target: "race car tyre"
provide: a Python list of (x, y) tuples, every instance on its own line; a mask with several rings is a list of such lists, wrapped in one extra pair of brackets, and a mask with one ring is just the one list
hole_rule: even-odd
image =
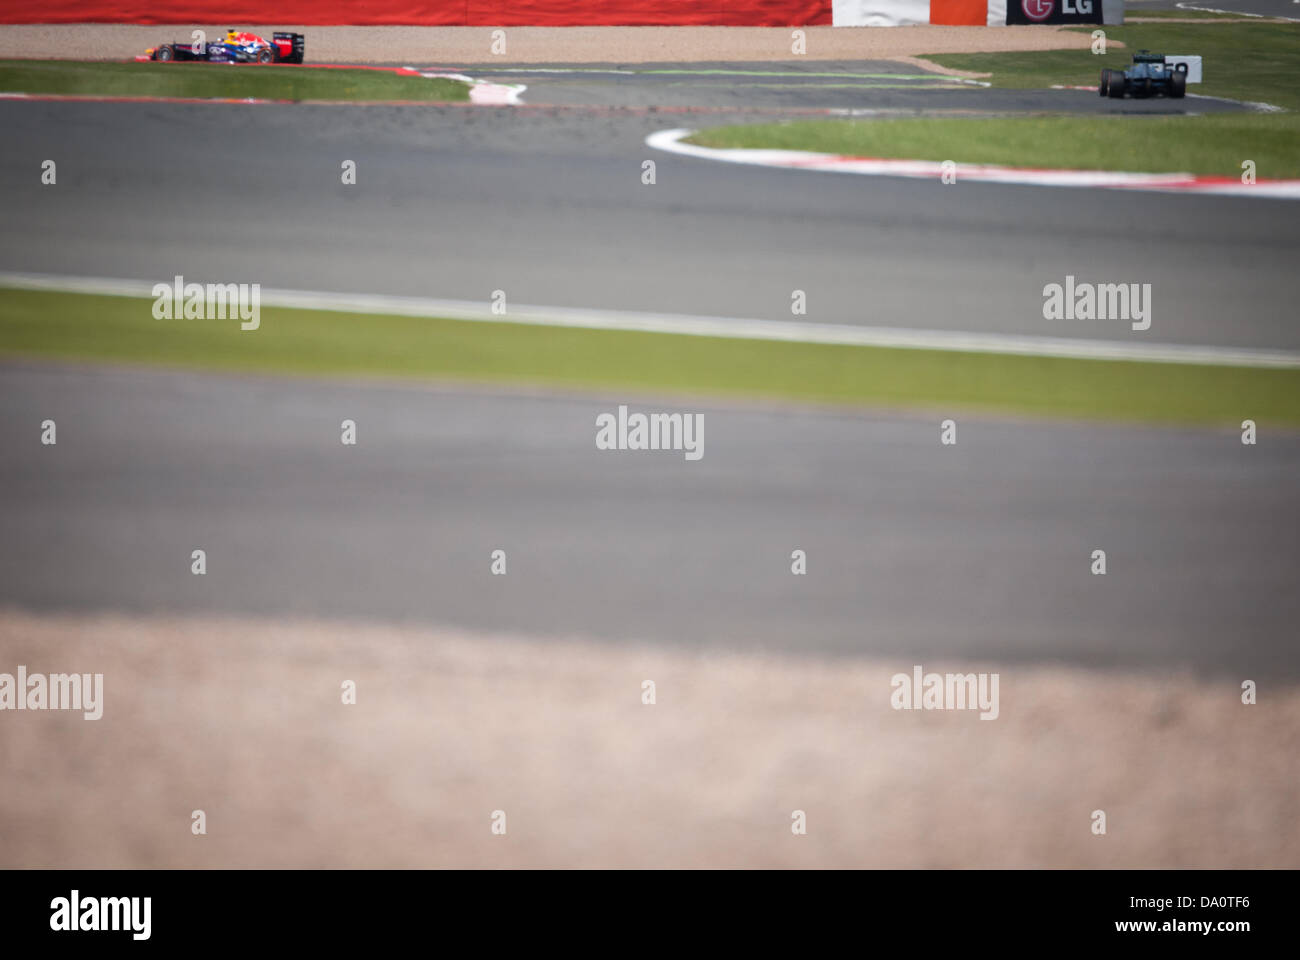
[(1108, 96), (1108, 88), (1112, 71), (1109, 69), (1102, 69), (1099, 89), (1099, 96), (1104, 97)]
[(1185, 72), (1175, 72), (1170, 79), (1170, 96), (1173, 98), (1181, 98), (1185, 97), (1186, 89), (1186, 76)]
[(258, 51), (257, 60), (260, 63), (270, 63), (274, 62), (275, 54), (273, 50), (269, 48)]
[(1127, 85), (1127, 78), (1119, 72), (1115, 72), (1112, 76), (1108, 85), (1108, 97), (1112, 99), (1118, 99), (1123, 98)]
[(156, 60), (161, 61), (170, 61), (174, 60), (174, 52), (172, 46), (168, 44), (163, 44), (157, 48), (154, 55)]

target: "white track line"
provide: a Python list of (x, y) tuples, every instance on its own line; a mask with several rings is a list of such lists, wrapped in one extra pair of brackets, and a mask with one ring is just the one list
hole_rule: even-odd
[[(1291, 21), (1295, 22), (1296, 18), (1285, 17), (1278, 15), (1265, 15), (1236, 10), (1229, 10), (1208, 7), (1186, 2), (1178, 2), (1175, 7), (1185, 10), (1207, 12), (1242, 17)], [(1293, 2), (1300, 3), (1300, 0), (1293, 0)], [(1214, 22), (1212, 19), (1206, 22)]]
[[(482, 80), (462, 74), (427, 72), (415, 71), (425, 78), (440, 78), (457, 80), (468, 85), (470, 101), (475, 104), (496, 106), (517, 105), (522, 104), (521, 95), (528, 88), (523, 84), (500, 84)], [(417, 70), (412, 67), (406, 67), (410, 70)]]
[[(774, 341), (1070, 358), (1249, 367), (1300, 368), (1300, 352), (1278, 350), (1153, 343), (848, 325), (536, 306), (510, 306), (507, 315), (493, 314), (489, 303), (402, 296), (262, 289), (259, 298), (262, 306), (459, 320)], [(0, 272), (0, 288), (55, 291), (152, 299), (154, 283), (147, 281)]]
[[(1182, 193), (1221, 194), (1243, 197), (1281, 199), (1300, 199), (1300, 180), (1259, 181), (1251, 186), (1226, 178), (1202, 178), (1187, 174), (1148, 174), (1107, 171), (1034, 169), (958, 163), (953, 168), (957, 182), (968, 181), (1024, 185), (1066, 187), (1094, 187)], [(792, 150), (756, 149), (716, 149), (685, 143), (683, 139), (694, 132), (686, 129), (671, 129), (649, 134), (644, 143), (653, 148), (681, 155), (724, 162), (799, 170), (938, 180), (944, 167), (940, 162), (856, 157)]]
[[(1212, 100), (1244, 106), (1255, 112), (1270, 113), (1282, 113), (1286, 112), (1285, 108), (1264, 102), (1236, 100), (1231, 98), (1213, 96), (1188, 92), (1184, 96), (1190, 99)], [(1094, 92), (1097, 87), (1093, 87)]]

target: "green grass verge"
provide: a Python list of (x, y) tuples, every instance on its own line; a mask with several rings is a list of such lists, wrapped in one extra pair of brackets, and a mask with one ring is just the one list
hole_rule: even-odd
[(400, 75), (386, 71), (355, 69), (318, 69), (288, 65), (239, 65), (196, 63), (133, 63), (44, 60), (0, 60), (0, 92), (57, 95), (238, 99), (249, 98), (300, 101), (380, 100), (467, 101), (469, 87), (460, 81)]
[(1300, 115), (1231, 114), (1201, 117), (1083, 116), (822, 120), (715, 128), (690, 136), (689, 142), (716, 148), (777, 148), (874, 157), (1057, 168), (1241, 176), (1243, 159), (1255, 160), (1257, 177), (1274, 179), (1300, 177)]
[(265, 308), (258, 331), (241, 332), (237, 321), (155, 320), (151, 300), (4, 289), (0, 294), (0, 355), (152, 364), (213, 370), (306, 375), (351, 375), (525, 383), (580, 389), (621, 389), (709, 395), (740, 395), (819, 403), (1001, 412), (1045, 416), (1236, 425), (1244, 418), (1292, 426), (1300, 424), (1300, 371), (1061, 359), (788, 343)]
[[(1190, 117), (1130, 115), (1025, 116), (980, 118), (929, 118), (881, 120), (829, 120), (729, 127), (703, 131), (690, 142), (718, 148), (776, 148), (893, 158), (1162, 173), (1182, 172), (1239, 178), (1244, 160), (1254, 160), (1258, 178), (1300, 178), (1300, 113), (1238, 113)], [(1289, 108), (1300, 108), (1300, 24), (1140, 24), (1105, 28), (1109, 38), (1129, 45), (1099, 57), (1086, 50), (932, 56), (928, 59), (950, 67), (989, 73), (994, 86), (1021, 88), (1096, 84), (1102, 67), (1123, 68), (1134, 50), (1144, 47), (1161, 52), (1202, 54), (1206, 80), (1195, 92), (1240, 99), (1261, 100)]]
[[(1197, 54), (1203, 56), (1203, 83), (1188, 88), (1195, 93), (1269, 103), (1289, 109), (1300, 109), (1300, 23), (1210, 22), (1193, 24), (1167, 23), (1104, 26), (1109, 44), (1105, 55), (1093, 55), (1089, 49), (986, 54), (930, 54), (926, 59), (953, 68), (992, 74), (988, 79), (994, 86), (1013, 88), (1046, 88), (1055, 84), (1072, 85), (1098, 84), (1101, 68), (1122, 69), (1130, 65), (1132, 54), (1142, 48), (1164, 54)], [(1125, 44), (1124, 50), (1115, 47), (1113, 41)]]

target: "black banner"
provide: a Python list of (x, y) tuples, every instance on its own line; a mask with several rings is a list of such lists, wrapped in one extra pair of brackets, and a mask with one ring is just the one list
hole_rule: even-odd
[(1042, 24), (1099, 24), (1103, 23), (1102, 0), (1007, 0), (1006, 24), (1011, 25)]
[(1133, 943), (1138, 950), (1206, 944), (1220, 954), (1261, 946), (1293, 931), (1294, 871), (1088, 871), (630, 872), (251, 871), (108, 871), (10, 871), (0, 874), (0, 914), (7, 948), (23, 943), (59, 955), (72, 949), (148, 949), (151, 944), (172, 954), (182, 945), (201, 944), (207, 948), (292, 946), (299, 955), (316, 946), (335, 956), (347, 946), (382, 947), (417, 939), (432, 946), (468, 937), (495, 942), (515, 931), (535, 943), (657, 943), (664, 947), (724, 935), (732, 944), (789, 935), (811, 943), (837, 933), (874, 947), (893, 943), (929, 948), (952, 944), (988, 948), (1046, 943)]

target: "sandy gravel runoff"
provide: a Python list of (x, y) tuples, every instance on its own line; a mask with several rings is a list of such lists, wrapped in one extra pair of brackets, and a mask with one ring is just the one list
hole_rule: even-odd
[[(791, 28), (729, 27), (505, 27), (506, 52), (493, 55), (493, 27), (379, 27), (264, 25), (243, 24), (152, 26), (105, 24), (66, 25), (20, 25), (0, 27), (0, 58), (128, 59), (163, 41), (187, 40), (196, 27), (215, 37), (231, 26), (267, 35), (279, 28), (305, 33), (308, 63), (393, 63), (417, 65), (492, 63), (611, 63), (710, 61), (787, 61), (800, 58), (791, 53)], [(967, 27), (926, 25), (888, 28), (806, 27), (808, 60), (877, 60), (940, 53), (1088, 49), (1090, 36), (1052, 26)]]
[[(1238, 681), (975, 664), (1000, 673), (1000, 717), (986, 722), (970, 711), (894, 711), (888, 679), (911, 664), (720, 654), (353, 624), (29, 615), (12, 611), (0, 616), (0, 672), (103, 672), (103, 718), (92, 722), (73, 712), (0, 711), (0, 867), (725, 867), (1300, 867), (1300, 690), (1260, 682), (1258, 705), (1241, 705)], [(1092, 835), (1090, 814), (1100, 808), (1109, 817), (1106, 836)], [(191, 813), (206, 812), (207, 836), (191, 835)], [(790, 831), (794, 810), (807, 814), (807, 836)], [(495, 810), (506, 812), (506, 836), (490, 833)], [(344, 680), (356, 682), (357, 704), (341, 703)], [(640, 702), (645, 679), (656, 682), (656, 704)], [(964, 665), (926, 663), (939, 672)]]

